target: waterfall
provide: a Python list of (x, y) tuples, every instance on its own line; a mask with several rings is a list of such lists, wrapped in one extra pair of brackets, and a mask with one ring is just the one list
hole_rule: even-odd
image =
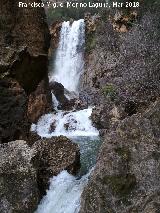
[[(78, 178), (69, 174), (67, 171), (62, 171), (59, 175), (52, 178), (50, 182), (50, 186), (45, 197), (42, 200), (38, 207), (36, 213), (78, 213), (80, 209), (80, 198), (84, 188), (88, 181), (89, 174), (95, 163), (97, 151), (100, 144), (99, 138), (98, 137), (99, 133), (92, 125), (90, 118), (92, 111), (92, 107), (85, 109), (77, 110), (73, 110), (66, 112), (58, 109), (58, 102), (54, 94), (52, 97), (56, 113), (50, 113), (42, 116), (36, 124), (32, 124), (31, 131), (35, 131), (39, 136), (48, 138), (55, 136), (64, 135), (72, 139), (73, 142), (79, 144), (81, 156), (81, 167)], [(83, 58), (85, 35), (84, 19), (72, 22), (72, 26), (69, 22), (63, 22), (60, 35), (60, 39), (56, 54), (53, 73), (50, 74), (50, 81), (56, 81), (62, 84), (70, 92), (75, 92), (78, 96), (78, 87), (80, 76), (83, 71), (84, 62)], [(50, 126), (54, 126), (53, 130)]]
[(36, 213), (78, 213), (80, 208), (80, 196), (83, 190), (84, 186), (87, 182), (87, 181), (89, 174), (83, 176), (80, 180), (76, 180), (76, 178), (68, 173), (67, 171), (63, 171), (57, 176), (52, 178), (50, 185), (50, 187), (47, 194), (42, 200), (40, 204)]
[(51, 77), (51, 82), (54, 78), (54, 80), (62, 84), (67, 90), (77, 92), (78, 88), (79, 80), (81, 74), (83, 70), (83, 64), (84, 66), (83, 57), (83, 53), (85, 38), (85, 32), (84, 21), (85, 20), (81, 19), (77, 21), (74, 21), (72, 25), (71, 25), (69, 21), (65, 22), (63, 22), (60, 35), (60, 41), (58, 47), (56, 56), (54, 69), (55, 71)]

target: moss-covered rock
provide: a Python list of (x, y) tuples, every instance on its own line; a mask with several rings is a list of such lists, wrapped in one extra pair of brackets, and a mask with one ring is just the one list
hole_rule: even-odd
[(123, 198), (129, 195), (130, 195), (130, 194), (135, 187), (136, 185), (136, 180), (135, 175), (129, 174), (125, 174), (127, 175), (121, 175), (105, 176), (103, 179), (103, 183), (106, 184), (110, 185), (113, 192), (113, 194), (117, 195), (121, 198)]
[(102, 94), (103, 92), (104, 96), (109, 97), (112, 101), (116, 99), (117, 95), (116, 89), (114, 85), (112, 84), (109, 84), (105, 85), (102, 89)]

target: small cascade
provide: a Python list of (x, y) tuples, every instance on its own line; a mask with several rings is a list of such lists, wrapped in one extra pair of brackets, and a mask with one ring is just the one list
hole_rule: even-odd
[(78, 213), (80, 209), (80, 197), (85, 185), (87, 184), (89, 173), (81, 178), (82, 179), (78, 180), (74, 176), (70, 175), (67, 171), (62, 171), (59, 175), (52, 178), (50, 183), (50, 187), (47, 193), (47, 194), (42, 200), (36, 212), (37, 213)]
[[(92, 112), (92, 108), (87, 108), (89, 109), (78, 110), (80, 111), (71, 112), (65, 113), (67, 112), (60, 111), (56, 114), (51, 114), (53, 113), (47, 114), (45, 115), (40, 118), (36, 126), (34, 126), (32, 130), (36, 131), (41, 137), (45, 137), (49, 138), (53, 136), (58, 136), (63, 135), (68, 137), (87, 136), (98, 136), (98, 131), (92, 126), (91, 121), (89, 118), (90, 117)], [(54, 128), (52, 131), (51, 126), (54, 123)]]
[[(52, 98), (54, 105), (54, 109), (57, 113), (50, 113), (42, 116), (36, 124), (32, 124), (31, 131), (35, 131), (42, 137), (51, 138), (49, 137), (63, 135), (71, 138), (73, 142), (79, 144), (81, 156), (81, 168), (77, 177), (71, 175), (66, 171), (62, 171), (58, 176), (51, 178), (50, 187), (46, 195), (42, 200), (38, 207), (36, 213), (78, 213), (80, 208), (80, 198), (84, 188), (88, 181), (88, 178), (93, 167), (96, 161), (96, 156), (100, 142), (98, 135), (100, 134), (92, 125), (90, 117), (92, 112), (92, 107), (80, 109), (79, 110), (73, 109), (69, 111), (58, 110), (59, 103), (53, 93)], [(50, 82), (55, 81), (63, 85), (67, 92), (65, 95), (68, 100), (72, 99), (73, 96), (78, 96), (78, 88), (80, 76), (82, 74), (84, 62), (83, 58), (85, 35), (84, 19), (72, 22), (72, 26), (69, 22), (63, 22), (60, 35), (60, 40), (56, 55), (54, 67), (54, 72), (50, 74)]]

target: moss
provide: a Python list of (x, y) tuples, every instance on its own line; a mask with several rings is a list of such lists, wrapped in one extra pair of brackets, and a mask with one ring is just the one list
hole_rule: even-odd
[(160, 158), (160, 153), (158, 151), (154, 151), (153, 153), (152, 151), (152, 156), (154, 160), (158, 161)]
[[(102, 11), (103, 8), (87, 7), (67, 7), (66, 2), (65, 4), (64, 2), (63, 7), (58, 7), (55, 9), (52, 7), (50, 7), (47, 11), (47, 19), (49, 24), (51, 24), (56, 21), (62, 20), (66, 21), (70, 19), (71, 18), (76, 20), (84, 18), (85, 13), (89, 13), (88, 12), (92, 15), (96, 14), (101, 11)], [(81, 3), (86, 3), (88, 4), (90, 2), (96, 2), (96, 0), (82, 0)], [(75, 0), (71, 2), (75, 2), (78, 3)], [(105, 2), (105, 0), (100, 0), (103, 2)]]
[(86, 52), (89, 53), (96, 47), (96, 43), (95, 32), (91, 32), (93, 33), (88, 34), (86, 38)]
[(109, 84), (105, 85), (102, 89), (102, 92), (105, 96), (110, 98), (111, 100), (115, 100), (117, 96), (117, 93), (115, 88), (113, 84)]
[(131, 157), (131, 153), (130, 153), (129, 149), (124, 147), (125, 148), (118, 147), (120, 148), (116, 148), (115, 150), (120, 157), (124, 160), (126, 161), (130, 161)]
[(124, 175), (120, 175), (106, 176), (103, 178), (103, 182), (108, 185), (110, 185), (110, 186), (112, 190), (115, 195), (121, 198), (126, 199), (129, 194), (130, 196), (130, 194), (135, 187), (136, 185), (136, 180), (135, 175), (131, 174), (128, 174)]
[(7, 21), (6, 17), (4, 17), (2, 16), (0, 20), (0, 30), (5, 30), (6, 29)]
[(0, 98), (4, 97), (5, 98), (11, 95), (11, 92), (6, 88), (0, 87)]

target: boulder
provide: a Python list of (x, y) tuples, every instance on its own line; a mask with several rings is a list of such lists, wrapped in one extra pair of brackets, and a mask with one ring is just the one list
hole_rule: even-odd
[[(66, 89), (64, 87), (62, 84), (55, 81), (54, 82), (50, 82), (50, 88), (58, 101), (59, 102), (58, 109), (63, 110), (69, 111), (74, 109), (77, 110), (83, 109), (87, 106), (86, 105), (82, 100), (78, 99), (76, 94), (74, 92), (70, 92)], [(67, 96), (71, 99), (69, 99), (65, 96)]]
[(104, 137), (104, 141), (100, 149), (100, 151), (95, 168), (91, 175), (89, 182), (82, 195), (81, 204), (81, 213), (87, 213), (92, 212), (99, 213), (106, 212), (127, 213), (140, 212), (145, 213), (154, 212), (158, 212), (160, 207), (160, 173), (159, 169), (160, 165), (160, 149), (159, 145), (160, 139), (160, 100), (156, 100), (143, 114), (136, 114), (126, 118), (120, 122), (115, 129), (111, 129)]
[(6, 213), (11, 212), (22, 212), (26, 213), (35, 211), (39, 201), (39, 192), (37, 182), (37, 171), (33, 166), (32, 161), (34, 158), (36, 153), (33, 149), (29, 147), (25, 141), (19, 140), (20, 141), (15, 141), (8, 143), (0, 145), (0, 212)]
[(53, 93), (60, 104), (62, 109), (66, 108), (64, 107), (68, 105), (69, 101), (66, 97), (64, 93), (64, 86), (62, 84), (55, 81), (54, 82), (50, 82), (50, 88)]
[(71, 140), (63, 136), (58, 136), (60, 137), (53, 137), (49, 139), (42, 139), (34, 143), (33, 147), (38, 153), (36, 162), (40, 162), (35, 166), (38, 168), (38, 174), (37, 172), (38, 178), (38, 184), (41, 194), (45, 194), (46, 187), (47, 189), (49, 185), (49, 179), (53, 176), (58, 175), (62, 170), (66, 170), (70, 173), (74, 175), (77, 173), (80, 167), (80, 155), (79, 148), (77, 144), (71, 143)]
[(61, 136), (59, 137), (54, 137), (50, 139), (42, 139), (29, 146), (27, 142), (20, 140), (14, 141), (0, 145), (0, 212), (8, 213), (9, 212), (22, 212), (26, 213), (35, 211), (37, 207), (40, 200), (45, 193), (48, 188), (50, 179), (53, 175), (57, 175), (59, 173), (63, 170), (66, 170), (70, 173), (74, 175), (77, 173), (80, 167), (80, 154), (78, 145), (74, 144), (66, 137)]

